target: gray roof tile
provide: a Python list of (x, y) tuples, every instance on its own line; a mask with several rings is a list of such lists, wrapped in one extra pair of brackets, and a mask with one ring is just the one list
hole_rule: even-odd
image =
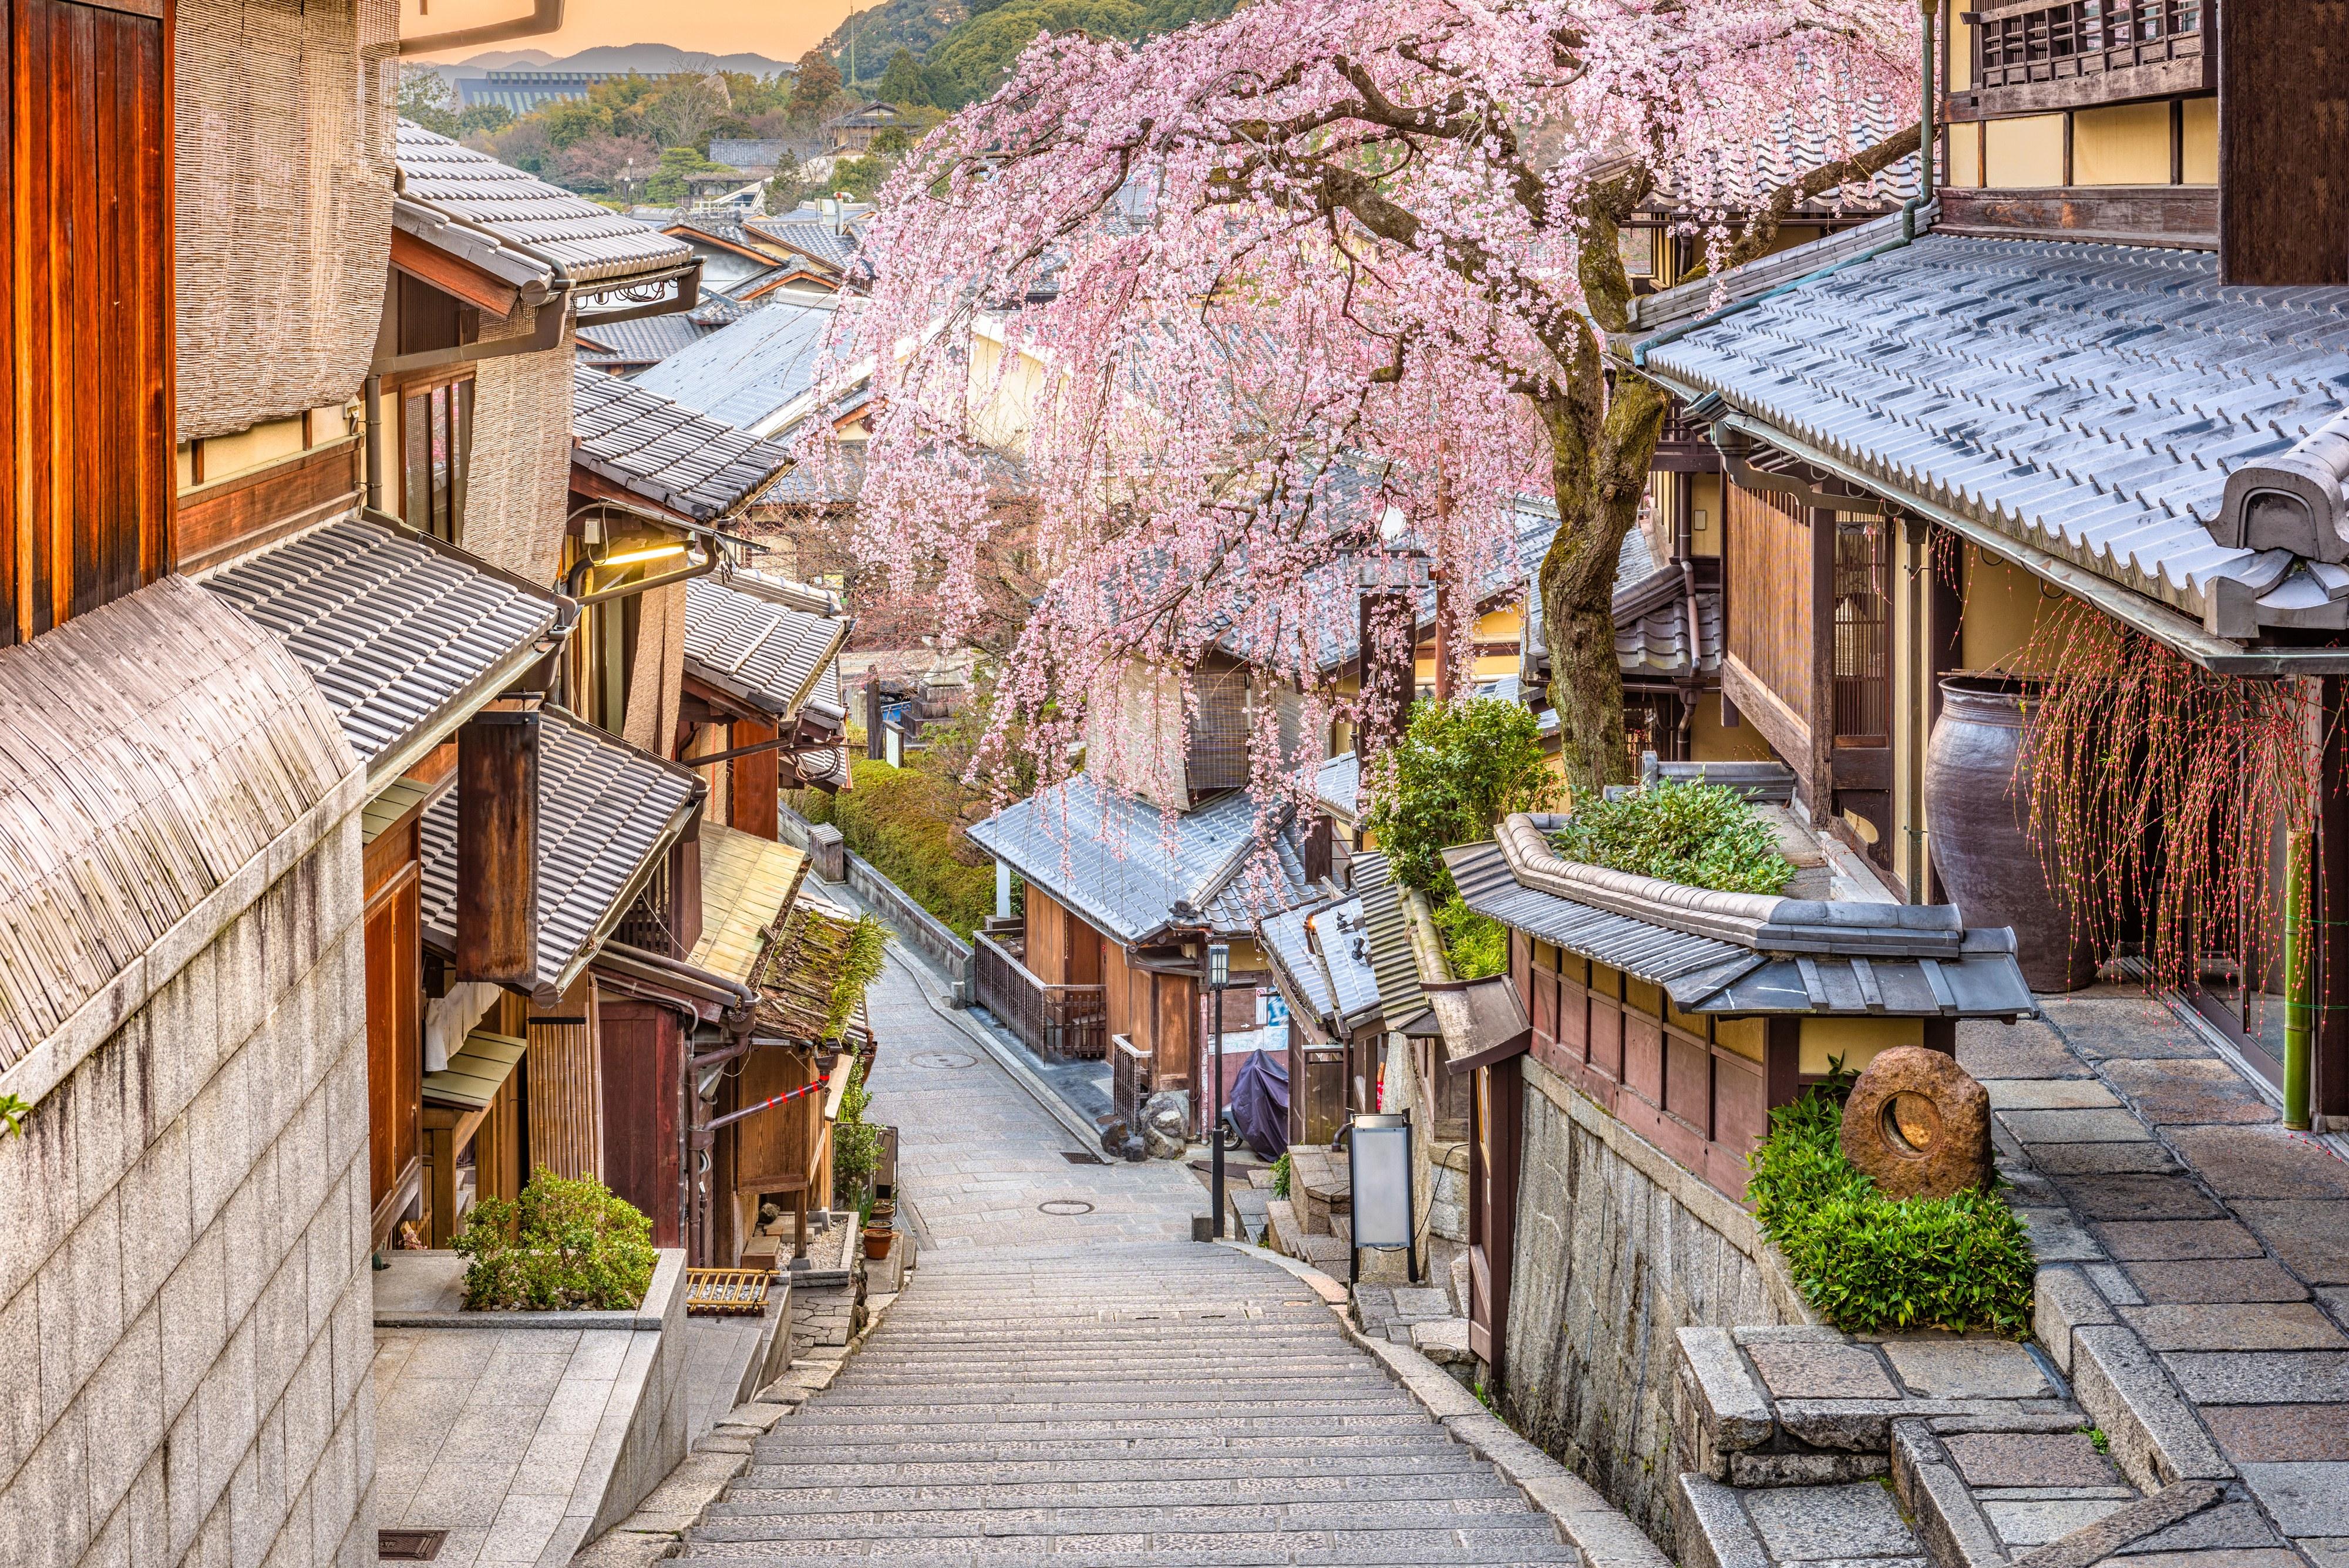
[[(537, 983), (562, 989), (594, 955), (653, 865), (683, 827), (700, 787), (693, 774), (617, 740), (558, 708), (542, 709), (539, 771)], [(425, 933), (442, 950), (454, 950), (459, 793), (451, 788), (422, 817), (421, 921)]]
[(767, 306), (710, 333), (667, 358), (637, 379), (637, 385), (742, 429), (756, 431), (813, 388), (833, 318), (831, 301), (772, 297)]
[(838, 705), (835, 659), (853, 623), (845, 617), (812, 613), (790, 602), (744, 572), (722, 580), (709, 576), (688, 580), (685, 657), (688, 672), (776, 715), (793, 715), (814, 694), (825, 672), (834, 672), (832, 701)]
[(278, 637), (311, 673), (362, 761), (393, 750), (403, 741), (453, 716), (478, 685), (539, 641), (561, 614), (557, 600), (458, 552), (367, 521), (336, 521), (236, 559), (202, 578), (203, 586)]
[(1256, 805), (1245, 791), (1226, 793), (1170, 820), (1157, 806), (1100, 786), (1081, 774), (1006, 808), (968, 831), (973, 842), (1120, 943), (1134, 943), (1170, 924), (1177, 900), (1189, 901), (1220, 933), (1249, 935), (1259, 917), (1311, 901), (1315, 893), (1304, 877), (1297, 826), (1290, 822), (1260, 843)]
[(595, 324), (577, 331), (574, 350), (581, 364), (635, 369), (655, 365), (704, 337), (713, 327), (701, 325), (698, 312), (664, 315), (611, 323)]
[(792, 460), (786, 451), (621, 379), (585, 366), (574, 367), (574, 461), (638, 495), (698, 521), (715, 522), (741, 508)]
[(1290, 910), (1261, 919), (1257, 925), (1258, 940), (1293, 980), (1324, 1028), (1342, 1035), (1347, 1021), (1379, 1010), (1380, 998), (1370, 956), (1362, 901), (1357, 897)]
[(407, 201), (487, 230), (502, 243), (559, 265), (582, 285), (603, 284), (681, 265), (692, 258), (688, 246), (629, 219), (404, 119), (398, 121), (396, 145), (399, 192)]
[(1370, 960), (1382, 1017), (1390, 1029), (1401, 1029), (1428, 1010), (1402, 906), (1402, 890), (1394, 880), (1385, 856), (1373, 851), (1356, 854), (1350, 864), (1353, 890), (1362, 904)]

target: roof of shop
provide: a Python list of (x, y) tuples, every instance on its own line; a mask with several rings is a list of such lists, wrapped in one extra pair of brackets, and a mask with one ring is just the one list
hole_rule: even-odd
[(823, 672), (831, 667), (853, 624), (848, 618), (809, 611), (745, 572), (722, 580), (710, 576), (687, 581), (685, 653), (687, 671), (774, 715), (795, 714), (813, 695)]
[(698, 521), (716, 522), (738, 511), (793, 460), (781, 448), (630, 382), (585, 366), (574, 366), (573, 399), (574, 462), (657, 505)]
[(802, 849), (715, 823), (705, 822), (698, 830), (698, 847), (701, 878), (702, 931), (687, 961), (694, 966), (746, 984), (762, 946), (764, 931), (781, 922), (800, 888), (810, 862)]
[(667, 358), (638, 378), (635, 384), (744, 430), (756, 430), (813, 388), (833, 318), (830, 298), (784, 297), (779, 293), (760, 308), (707, 335)]
[[(398, 192), (407, 212), (395, 211), (401, 226), (445, 248), (457, 248), (497, 275), (505, 275), (513, 258), (555, 264), (583, 286), (680, 266), (692, 260), (688, 247), (645, 225), (403, 119), (397, 125)], [(490, 254), (471, 255), (488, 241)]]
[(1395, 882), (1384, 854), (1371, 852), (1355, 855), (1350, 867), (1353, 888), (1363, 908), (1369, 954), (1382, 1015), (1390, 1030), (1401, 1030), (1426, 1016), (1427, 1006), (1402, 902), (1405, 891)]

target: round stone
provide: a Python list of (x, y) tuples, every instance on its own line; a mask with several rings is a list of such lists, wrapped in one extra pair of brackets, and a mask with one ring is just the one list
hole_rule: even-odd
[(1847, 1100), (1839, 1139), (1847, 1158), (1890, 1198), (1943, 1197), (1987, 1184), (1992, 1172), (1987, 1092), (1948, 1054), (1919, 1047), (1904, 1046), (1883, 1051), (1863, 1072)]

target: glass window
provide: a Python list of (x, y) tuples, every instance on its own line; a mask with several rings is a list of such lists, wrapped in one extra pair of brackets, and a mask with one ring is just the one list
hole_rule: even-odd
[(403, 392), (399, 426), (403, 452), (402, 518), (412, 526), (454, 545), (461, 541), (471, 441), (473, 382), (468, 378)]

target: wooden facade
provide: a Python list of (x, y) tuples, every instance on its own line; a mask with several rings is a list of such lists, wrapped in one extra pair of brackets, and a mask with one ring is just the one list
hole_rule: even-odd
[(686, 1043), (678, 1010), (649, 1001), (606, 994), (599, 1003), (605, 1162), (602, 1176), (606, 1186), (651, 1218), (656, 1247), (685, 1246), (679, 1136)]
[(173, 489), (171, 71), (172, 10), (167, 2), (106, 6), (59, 0), (7, 0), (0, 52), (10, 107), (0, 123), (0, 311), (12, 324), (0, 337), (6, 394), (0, 402), (0, 648), (19, 642), (149, 584), (171, 570)]
[(418, 816), (410, 814), (367, 846), (364, 857), (366, 898), (364, 929), (367, 996), (370, 1204), (379, 1241), (413, 1190), (420, 1152), (421, 968)]

